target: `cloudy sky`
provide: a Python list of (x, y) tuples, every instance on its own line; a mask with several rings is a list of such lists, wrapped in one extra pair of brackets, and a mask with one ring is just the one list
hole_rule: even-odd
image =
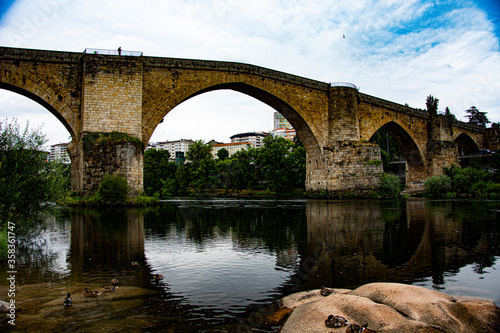
[[(439, 99), (439, 110), (449, 107), (459, 119), (466, 121), (465, 110), (474, 104), (481, 111), (487, 112), (490, 121), (500, 122), (500, 0), (444, 0), (430, 1), (408, 0), (286, 0), (17, 0), (0, 0), (0, 46), (82, 52), (86, 48), (117, 49), (140, 51), (149, 56), (235, 61), (261, 66), (326, 82), (350, 82), (359, 87), (361, 92), (415, 107), (425, 108), (425, 97), (431, 94)], [(231, 91), (217, 91), (201, 95), (183, 103), (171, 111), (156, 130), (151, 141), (175, 140), (182, 138), (228, 141), (230, 135), (245, 131), (266, 131), (272, 128), (272, 109), (248, 96)], [(28, 99), (5, 90), (0, 90), (0, 118), (16, 117), (23, 126), (28, 118), (33, 128), (42, 125), (50, 144), (69, 141), (69, 134), (50, 112)]]

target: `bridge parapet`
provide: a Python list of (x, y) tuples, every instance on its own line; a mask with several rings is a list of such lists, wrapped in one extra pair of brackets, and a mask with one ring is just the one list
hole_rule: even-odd
[(369, 95), (360, 93), (361, 101), (362, 103), (366, 103), (371, 104), (396, 111), (401, 113), (405, 113), (414, 116), (426, 119), (428, 119), (429, 115), (427, 111), (402, 105), (397, 103), (386, 100)]
[(314, 80), (262, 67), (243, 63), (220, 61), (199, 60), (193, 59), (171, 58), (144, 57), (144, 67), (164, 67), (172, 69), (205, 70), (224, 71), (248, 74), (253, 74), (258, 76), (265, 77), (279, 81), (290, 83), (310, 88), (324, 91), (328, 91), (329, 87), (329, 84), (324, 82)]
[(472, 123), (468, 123), (456, 120), (454, 120), (452, 124), (455, 127), (466, 130), (474, 132), (484, 132), (486, 129), (483, 127)]
[(44, 62), (48, 62), (65, 63), (70, 62), (75, 63), (80, 61), (82, 55), (81, 53), (71, 52), (57, 51), (39, 50), (15, 48), (0, 47), (0, 59), (20, 60)]

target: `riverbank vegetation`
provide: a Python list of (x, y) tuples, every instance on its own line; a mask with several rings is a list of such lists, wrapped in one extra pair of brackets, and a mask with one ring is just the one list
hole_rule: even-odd
[(186, 158), (191, 162), (182, 164), (168, 161), (169, 155), (167, 151), (151, 149), (145, 152), (144, 165), (144, 185), (146, 194), (150, 196), (157, 196), (161, 198), (166, 198), (173, 195), (260, 195), (264, 196), (273, 195), (300, 195), (304, 192), (306, 161), (305, 149), (300, 141), (292, 142), (283, 138), (269, 136), (263, 139), (264, 144), (262, 148), (258, 149), (241, 150), (230, 156), (225, 149), (218, 150), (217, 159), (212, 158), (211, 145), (200, 140), (192, 144), (186, 154)]
[(30, 129), (28, 123), (23, 131), (16, 121), (0, 120), (0, 234), (1, 244), (0, 259), (6, 260), (7, 238), (16, 240), (16, 242), (31, 238), (39, 232), (47, 216), (53, 207), (50, 203), (55, 201), (64, 196), (69, 188), (69, 167), (60, 163), (47, 161), (47, 154), (42, 148), (46, 141), (45, 137), (39, 128)]
[(500, 154), (497, 153), (492, 155), (493, 160), (492, 165), (496, 171), (491, 172), (480, 169), (478, 165), (464, 168), (456, 167), (447, 168), (443, 175), (435, 176), (428, 178), (424, 183), (424, 185), (427, 195), (431, 197), (471, 197), (500, 198)]

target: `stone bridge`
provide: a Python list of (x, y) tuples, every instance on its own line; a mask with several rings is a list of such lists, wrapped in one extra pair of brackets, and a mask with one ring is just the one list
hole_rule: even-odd
[[(332, 191), (370, 190), (379, 187), (382, 170), (380, 148), (368, 142), (372, 135), (382, 127), (386, 128), (401, 146), (407, 165), (407, 186), (415, 186), (430, 176), (443, 173), (443, 168), (458, 163), (458, 148), (465, 152), (474, 152), (485, 146), (485, 128), (450, 120), (443, 116), (432, 116), (424, 111), (404, 106), (358, 92), (353, 85), (334, 85), (260, 67), (241, 63), (154, 57), (147, 57), (140, 54), (104, 54), (100, 51), (77, 53), (0, 47), (0, 87), (23, 95), (44, 106), (62, 122), (73, 138), (68, 150), (72, 161), (72, 189), (80, 194), (92, 194), (105, 174), (120, 174), (124, 176), (135, 193), (143, 190), (143, 155), (144, 149), (156, 127), (174, 107), (194, 96), (220, 89), (230, 89), (253, 97), (277, 110), (292, 124), (304, 144), (307, 154), (307, 168), (306, 189)], [(113, 132), (119, 132), (125, 136), (109, 135)]]

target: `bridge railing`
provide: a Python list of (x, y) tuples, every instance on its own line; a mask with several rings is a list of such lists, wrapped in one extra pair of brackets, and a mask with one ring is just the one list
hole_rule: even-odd
[(115, 55), (120, 56), (118, 55), (125, 56), (132, 56), (139, 57), (143, 55), (143, 51), (127, 51), (119, 49), (119, 50), (100, 49), (90, 48), (86, 48), (84, 51), (85, 54), (109, 55)]
[(348, 87), (352, 88), (357, 89), (357, 88), (354, 84), (347, 82), (330, 82), (330, 86), (333, 87)]

